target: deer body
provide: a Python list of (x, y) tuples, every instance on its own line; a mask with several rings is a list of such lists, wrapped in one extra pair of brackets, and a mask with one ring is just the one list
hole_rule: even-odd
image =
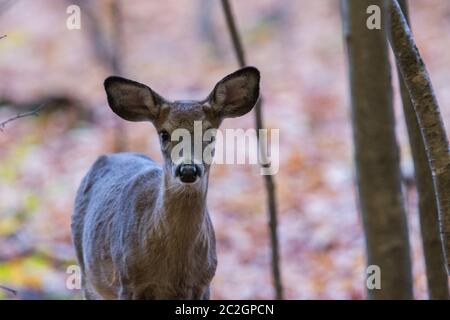
[[(239, 116), (251, 110), (259, 94), (259, 74), (255, 68), (244, 68), (222, 80), (207, 99), (200, 101), (178, 102), (168, 102), (144, 85), (118, 77), (108, 78), (105, 83), (109, 103), (114, 112), (125, 119), (133, 121), (151, 120), (160, 134), (164, 164), (160, 166), (146, 156), (134, 153), (121, 153), (100, 157), (93, 165), (83, 180), (77, 193), (72, 221), (72, 235), (78, 260), (82, 273), (83, 296), (88, 299), (209, 299), (210, 283), (214, 275), (217, 264), (214, 232), (206, 204), (209, 170), (209, 163), (200, 162), (193, 164), (183, 158), (176, 164), (170, 156), (174, 145), (167, 133), (179, 128), (192, 132), (194, 121), (201, 121), (205, 128), (218, 128), (223, 117)], [(202, 141), (203, 149), (212, 141)]]
[(129, 153), (121, 153), (108, 156), (103, 156), (98, 159), (82, 183), (77, 196), (77, 205), (73, 223), (81, 225), (74, 234), (76, 247), (84, 278), (90, 282), (85, 292), (86, 296), (94, 298), (99, 295), (106, 298), (144, 299), (161, 298), (184, 298), (199, 299), (208, 297), (209, 284), (215, 272), (216, 262), (214, 231), (205, 204), (206, 195), (199, 192), (190, 192), (181, 197), (169, 189), (164, 181), (164, 173), (156, 163), (142, 155)]

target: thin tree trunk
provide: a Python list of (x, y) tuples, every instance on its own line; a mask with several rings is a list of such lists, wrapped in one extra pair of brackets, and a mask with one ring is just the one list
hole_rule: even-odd
[[(113, 75), (123, 76), (123, 66), (122, 61), (123, 45), (123, 24), (122, 9), (123, 1), (117, 0), (111, 0), (106, 3), (107, 10), (102, 10), (100, 1), (97, 2), (84, 0), (68, 0), (69, 3), (74, 3), (82, 7), (83, 13), (86, 19), (86, 29), (93, 52), (99, 63), (103, 64), (108, 70)], [(118, 152), (126, 150), (127, 140), (124, 121), (117, 117), (113, 117), (113, 151)], [(112, 29), (109, 35), (99, 18), (99, 14), (105, 13), (109, 14), (110, 24)]]
[(426, 148), (435, 188), (439, 214), (441, 238), (447, 271), (450, 275), (450, 156), (447, 135), (441, 116), (438, 104), (425, 66), (421, 58), (407, 23), (396, 0), (390, 3), (390, 37), (391, 45), (397, 60), (398, 65), (409, 93), (421, 130), (422, 138)]
[[(123, 23), (122, 10), (121, 3), (117, 0), (112, 0), (111, 5), (111, 19), (113, 31), (111, 37), (110, 63), (111, 69), (113, 74), (122, 76), (123, 74), (122, 54), (123, 40)], [(121, 118), (116, 117), (114, 121), (114, 152), (120, 152), (126, 150), (127, 140), (125, 127), (124, 123)]]
[[(264, 175), (265, 184), (267, 196), (267, 202), (269, 217), (269, 228), (271, 241), (272, 255), (272, 272), (275, 291), (275, 298), (279, 300), (283, 299), (283, 290), (280, 266), (278, 237), (277, 230), (277, 209), (275, 193), (275, 184), (272, 175)], [(241, 42), (238, 30), (237, 30), (230, 4), (228, 0), (222, 0), (222, 5), (226, 21), (233, 44), (237, 60), (240, 67), (246, 66), (245, 55), (243, 46)], [(255, 107), (255, 121), (258, 137), (258, 141), (260, 141), (259, 132), (260, 129), (264, 128), (262, 113), (262, 99), (261, 96)]]
[[(435, 194), (431, 169), (430, 168), (417, 117), (408, 92), (402, 77), (400, 70), (398, 70), (398, 76), (405, 117), (414, 164), (416, 185), (419, 199), (419, 213), (423, 247), (426, 269), (428, 290), (430, 299), (434, 299), (449, 300), (449, 295), (448, 281), (445, 267), (445, 261), (439, 231), (439, 214)], [(408, 23), (408, 8), (406, 0), (400, 0), (399, 4)]]
[(377, 5), (383, 9), (383, 0), (342, 0), (342, 7), (345, 39), (347, 46), (351, 93), (352, 115), (357, 182), (359, 197), (359, 204), (365, 233), (368, 265), (378, 265), (381, 271), (381, 289), (368, 289), (368, 296), (372, 299), (412, 299), (413, 294), (408, 232), (401, 188), (401, 177), (399, 165), (399, 152), (395, 135), (395, 125), (392, 98), (391, 76), (386, 35), (383, 30), (369, 30), (366, 26), (366, 19), (370, 16), (365, 12), (370, 5)]

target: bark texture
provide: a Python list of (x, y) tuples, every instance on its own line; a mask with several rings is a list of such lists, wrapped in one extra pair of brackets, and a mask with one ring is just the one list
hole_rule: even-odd
[[(398, 76), (404, 112), (409, 138), (414, 165), (415, 178), (419, 201), (419, 212), (422, 240), (426, 269), (429, 298), (434, 299), (449, 300), (449, 295), (448, 281), (445, 267), (445, 263), (439, 231), (439, 227), (438, 208), (436, 200), (432, 174), (429, 164), (419, 125), (418, 120), (407, 89), (400, 71)], [(399, 0), (398, 2), (408, 23), (408, 8), (406, 0)]]
[(444, 254), (447, 273), (450, 274), (449, 255), (450, 257), (450, 158), (447, 134), (441, 116), (439, 108), (428, 73), (412, 36), (410, 30), (397, 1), (390, 1), (390, 35), (391, 45), (397, 60), (398, 65), (409, 93), (419, 123), (429, 162), (432, 173), (435, 188), (439, 214), (441, 238)]
[(368, 297), (372, 299), (413, 299), (412, 280), (407, 223), (401, 188), (401, 177), (399, 165), (399, 152), (395, 135), (395, 125), (392, 98), (391, 76), (386, 35), (383, 28), (370, 30), (365, 23), (370, 15), (366, 11), (370, 5), (377, 5), (383, 9), (383, 0), (342, 0), (342, 7), (345, 40), (347, 47), (351, 92), (352, 118), (354, 141), (354, 151), (359, 199), (359, 203), (366, 239), (368, 265), (378, 265), (381, 270), (381, 289), (368, 289)]

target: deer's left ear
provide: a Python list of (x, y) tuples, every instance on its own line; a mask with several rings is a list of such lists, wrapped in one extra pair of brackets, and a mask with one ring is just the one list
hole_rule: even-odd
[(255, 67), (245, 67), (227, 76), (217, 83), (214, 89), (209, 96), (208, 100), (211, 107), (220, 117), (227, 118), (239, 117), (249, 112), (254, 106), (258, 100), (259, 94), (260, 73)]

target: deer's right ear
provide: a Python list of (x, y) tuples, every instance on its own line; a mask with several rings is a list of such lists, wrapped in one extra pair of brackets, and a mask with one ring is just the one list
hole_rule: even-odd
[(131, 121), (153, 121), (158, 117), (161, 104), (164, 100), (148, 87), (143, 84), (120, 77), (115, 76), (111, 76), (104, 81), (104, 85), (109, 105), (113, 111), (115, 113), (123, 119)]

